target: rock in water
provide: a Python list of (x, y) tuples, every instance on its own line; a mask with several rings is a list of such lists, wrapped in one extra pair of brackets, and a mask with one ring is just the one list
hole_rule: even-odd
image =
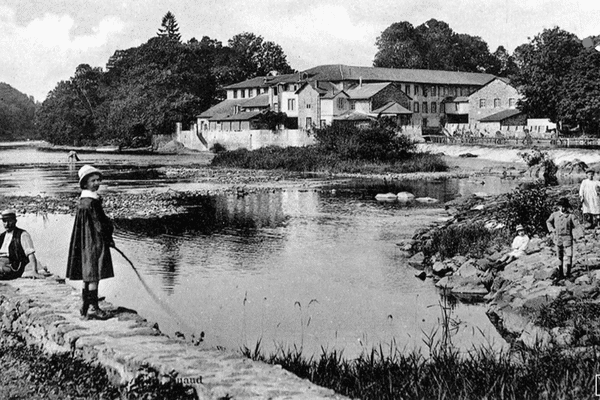
[(428, 197), (421, 197), (414, 199), (418, 202), (423, 203), (438, 203), (439, 201), (439, 200), (434, 198)]
[(415, 197), (412, 193), (408, 192), (399, 192), (397, 195), (397, 200), (401, 202), (409, 202), (414, 200), (415, 198)]
[(374, 198), (378, 201), (395, 201), (397, 198), (395, 194), (391, 193), (386, 193), (384, 194), (377, 194)]

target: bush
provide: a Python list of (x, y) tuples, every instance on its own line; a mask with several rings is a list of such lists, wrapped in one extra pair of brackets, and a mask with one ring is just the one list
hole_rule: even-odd
[(406, 135), (398, 135), (387, 122), (374, 122), (367, 128), (360, 128), (352, 124), (338, 122), (325, 127), (313, 130), (319, 149), (325, 153), (337, 155), (341, 160), (357, 159), (369, 161), (381, 161), (386, 162), (404, 158), (410, 152), (414, 151), (415, 145)]
[(434, 231), (432, 235), (430, 245), (425, 249), (426, 255), (431, 256), (435, 254), (439, 254), (443, 260), (458, 255), (466, 255), (481, 258), (484, 254), (493, 236), (492, 232), (484, 226), (482, 222), (476, 222), (463, 225), (451, 225), (445, 228)]
[(547, 197), (546, 188), (542, 182), (530, 184), (522, 184), (510, 194), (508, 196), (508, 200), (506, 208), (506, 227), (513, 233), (518, 224), (522, 224), (529, 234), (536, 234), (545, 235), (547, 231), (546, 221), (552, 212), (552, 204)]
[(223, 145), (217, 142), (212, 146), (211, 145), (210, 151), (216, 154), (221, 153), (226, 151), (226, 147)]

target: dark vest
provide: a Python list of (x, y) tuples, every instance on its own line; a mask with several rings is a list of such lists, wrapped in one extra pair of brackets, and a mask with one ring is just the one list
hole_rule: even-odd
[[(9, 260), (12, 267), (15, 272), (15, 277), (20, 277), (23, 273), (26, 265), (28, 264), (29, 260), (23, 249), (21, 242), (21, 236), (24, 231), (22, 229), (15, 227), (13, 233), (13, 237), (11, 242), (9, 245)], [(0, 236), (0, 245), (3, 244), (6, 236), (6, 232), (3, 232)]]

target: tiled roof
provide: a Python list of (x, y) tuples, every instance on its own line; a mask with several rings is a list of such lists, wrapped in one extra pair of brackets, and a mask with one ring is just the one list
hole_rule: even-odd
[(265, 93), (258, 95), (247, 100), (240, 105), (244, 108), (264, 107), (268, 107), (270, 105), (269, 102), (269, 97), (268, 93)]
[(238, 89), (264, 87), (268, 87), (267, 78), (265, 77), (257, 77), (241, 82), (232, 84), (224, 87), (224, 89)]
[(334, 120), (343, 121), (364, 121), (373, 120), (376, 118), (375, 117), (359, 111), (353, 110), (349, 110), (344, 113), (337, 116), (333, 117)]
[(278, 83), (296, 83), (300, 81), (300, 74), (298, 73), (295, 73), (291, 74), (287, 74), (272, 76), (267, 77), (267, 81), (269, 85), (272, 85)]
[(368, 83), (360, 85), (357, 85), (351, 88), (347, 89), (347, 93), (351, 99), (369, 99), (392, 83), (388, 82), (385, 82), (383, 83)]
[(235, 111), (235, 106), (240, 106), (249, 99), (231, 99), (223, 101), (203, 112), (197, 118), (208, 118), (216, 115), (231, 114)]
[(230, 115), (224, 116), (217, 116), (210, 118), (210, 120), (217, 121), (236, 121), (249, 120), (261, 114), (263, 112), (259, 111), (254, 111), (250, 112), (241, 112), (237, 114)]
[(345, 80), (358, 81), (361, 79), (368, 82), (397, 82), (439, 84), (472, 85), (481, 86), (495, 78), (494, 75), (482, 73), (475, 73), (451, 71), (416, 69), (400, 69), (350, 66), (339, 64), (317, 66), (303, 71), (300, 75), (306, 74), (309, 80), (318, 80), (341, 81)]
[(508, 109), (489, 116), (483, 118), (478, 121), (481, 122), (500, 122), (508, 118), (521, 114), (522, 112), (516, 109)]
[(406, 114), (410, 115), (412, 112), (396, 102), (392, 101), (377, 109), (372, 111), (373, 114), (382, 115), (391, 115)]

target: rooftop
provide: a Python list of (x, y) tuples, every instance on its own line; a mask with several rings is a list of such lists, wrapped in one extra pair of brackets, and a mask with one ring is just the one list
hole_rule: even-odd
[(481, 119), (480, 122), (500, 122), (508, 118), (521, 114), (522, 112), (517, 109), (508, 109), (488, 116)]
[(378, 82), (376, 81), (439, 84), (469, 85), (482, 86), (495, 78), (493, 74), (437, 70), (415, 69), (397, 69), (372, 67), (350, 66), (339, 64), (317, 66), (306, 70), (301, 73), (301, 77), (306, 77), (310, 80), (319, 80), (340, 81), (349, 80), (358, 81), (361, 79), (368, 82)]
[(412, 112), (396, 102), (392, 101), (387, 103), (383, 106), (377, 109), (372, 111), (372, 114), (381, 115), (394, 115), (405, 114), (409, 115), (413, 113)]
[(388, 82), (385, 82), (383, 83), (368, 83), (354, 86), (354, 87), (347, 89), (347, 93), (351, 99), (369, 99), (392, 83)]

